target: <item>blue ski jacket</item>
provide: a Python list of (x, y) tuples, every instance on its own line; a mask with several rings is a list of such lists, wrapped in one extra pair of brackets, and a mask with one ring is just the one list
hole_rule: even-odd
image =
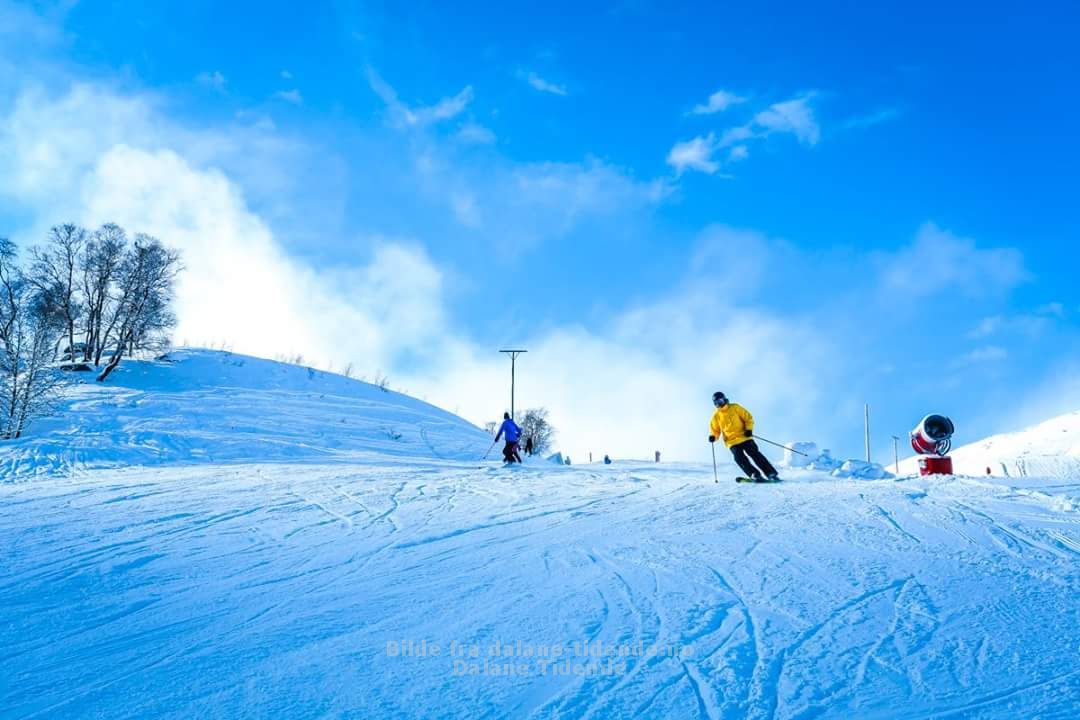
[(505, 438), (507, 442), (516, 442), (519, 440), (521, 433), (519, 426), (511, 419), (506, 419), (502, 424), (495, 438), (496, 443), (505, 433)]

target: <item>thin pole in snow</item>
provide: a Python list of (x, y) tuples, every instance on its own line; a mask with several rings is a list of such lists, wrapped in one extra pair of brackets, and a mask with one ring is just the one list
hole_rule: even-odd
[(806, 453), (776, 442), (766, 439), (759, 435), (755, 434), (754, 439), (758, 440), (806, 457), (810, 457)]
[(498, 352), (508, 354), (510, 357), (512, 362), (511, 383), (511, 407), (510, 414), (512, 419), (515, 418), (515, 385), (516, 363), (516, 357), (520, 354), (528, 352), (527, 350), (517, 349), (510, 349), (506, 350), (501, 350)]
[(867, 402), (864, 406), (864, 420), (865, 442), (865, 448), (866, 462), (871, 463), (870, 430), (870, 407)]
[(894, 442), (894, 456), (895, 474), (899, 475), (898, 447), (900, 438), (897, 436), (893, 435), (892, 438)]

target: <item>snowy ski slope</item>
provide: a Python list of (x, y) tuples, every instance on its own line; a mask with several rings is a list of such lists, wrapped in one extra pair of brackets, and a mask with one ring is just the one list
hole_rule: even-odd
[(988, 467), (992, 475), (1010, 477), (1044, 477), (1075, 478), (1080, 476), (1080, 411), (1053, 418), (1023, 431), (996, 435), (952, 451), (955, 472), (976, 476), (985, 475)]
[(227, 352), (181, 349), (168, 354), (168, 361), (126, 361), (103, 386), (94, 382), (92, 374), (85, 374), (58, 416), (32, 426), (27, 438), (0, 448), (0, 480), (22, 480), (35, 475), (109, 467), (295, 460), (356, 461), (368, 455), (414, 457), (478, 458), (491, 442), (488, 435), (459, 417), (405, 395), (331, 373)]
[[(77, 403), (101, 423), (58, 421), (6, 454), (0, 493), (0, 714), (5, 718), (743, 718), (1073, 718), (1080, 700), (1080, 478), (851, 480), (792, 470), (782, 485), (713, 484), (711, 466), (690, 464), (530, 465), (512, 470), (474, 460), (488, 446), (484, 433), (428, 405), (351, 383), (305, 394), (306, 371), (247, 359), (242, 367), (216, 369), (228, 357), (189, 352), (180, 363), (136, 366), (115, 390), (85, 389)], [(379, 429), (389, 424), (405, 437), (390, 441)], [(76, 448), (49, 458), (70, 437)], [(405, 420), (418, 418), (428, 441)]]

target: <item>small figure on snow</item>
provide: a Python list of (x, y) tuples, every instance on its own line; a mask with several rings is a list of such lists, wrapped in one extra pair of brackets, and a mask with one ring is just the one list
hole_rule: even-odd
[(518, 449), (519, 440), (521, 435), (521, 429), (511, 418), (508, 412), (504, 414), (504, 420), (495, 438), (495, 442), (505, 435), (505, 445), (503, 449), (504, 463), (522, 462)]
[(766, 457), (762, 454), (752, 436), (754, 421), (752, 415), (741, 405), (730, 402), (722, 392), (717, 391), (713, 395), (713, 401), (716, 408), (710, 424), (709, 442), (713, 443), (719, 438), (723, 439), (727, 447), (731, 450), (736, 462), (749, 479), (756, 481), (763, 481), (762, 474), (770, 481), (779, 480), (777, 472)]
[(532, 436), (527, 436), (525, 446), (525, 451), (527, 455), (532, 456), (534, 453), (534, 445)]
[(604, 464), (608, 465), (612, 464), (612, 460), (606, 453), (603, 460)]

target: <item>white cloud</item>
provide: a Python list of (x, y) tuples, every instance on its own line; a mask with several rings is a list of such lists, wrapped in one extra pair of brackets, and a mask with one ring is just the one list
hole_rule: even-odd
[(1040, 315), (1055, 317), (1061, 319), (1065, 318), (1065, 307), (1063, 303), (1054, 301), (1047, 303), (1036, 309), (1036, 313)]
[[(12, 151), (0, 153), (0, 172), (7, 190), (17, 200), (38, 209), (41, 222), (48, 223), (67, 216), (68, 209), (81, 191), (81, 179), (103, 153), (119, 143), (146, 149), (173, 149), (196, 167), (215, 166), (224, 168), (268, 216), (279, 222), (295, 209), (304, 214), (331, 212), (342, 184), (340, 169), (328, 152), (315, 150), (303, 142), (276, 132), (272, 119), (260, 113), (238, 111), (235, 121), (222, 123), (219, 127), (194, 129), (172, 121), (165, 111), (172, 103), (152, 93), (121, 92), (99, 84), (75, 83), (62, 93), (47, 93), (35, 88), (16, 94), (10, 112), (0, 116), (0, 142)], [(312, 225), (309, 218), (299, 227), (289, 227), (293, 235)]]
[[(414, 197), (432, 201), (445, 209), (453, 222), (469, 231), (467, 242), (490, 244), (499, 260), (542, 242), (555, 242), (590, 222), (608, 221), (612, 218), (639, 218), (669, 195), (672, 189), (667, 179), (636, 179), (631, 172), (591, 157), (579, 162), (514, 162), (490, 150), (476, 148), (496, 141), (494, 133), (469, 118), (447, 137), (451, 142), (447, 143), (440, 132), (423, 132), (437, 113), (405, 106), (394, 89), (369, 67), (368, 79), (373, 89), (387, 105), (389, 125), (397, 129), (408, 128), (416, 130), (399, 140), (381, 144), (388, 151), (387, 166), (400, 167), (406, 175), (395, 181), (407, 183)], [(458, 95), (461, 111), (465, 110), (464, 101), (472, 97), (470, 87)]]
[(455, 117), (465, 110), (473, 98), (474, 94), (471, 86), (467, 86), (455, 96), (442, 99), (434, 106), (412, 110), (414, 122), (421, 125), (448, 119)]
[(1034, 313), (1023, 313), (1007, 316), (1000, 315), (984, 318), (970, 331), (965, 336), (970, 339), (980, 340), (992, 337), (1006, 335), (1020, 336), (1029, 341), (1038, 337), (1051, 328), (1055, 316), (1044, 313), (1041, 308)]
[(455, 117), (463, 112), (473, 100), (474, 94), (472, 86), (467, 86), (454, 96), (444, 98), (432, 106), (410, 107), (400, 100), (396, 90), (391, 86), (372, 68), (368, 66), (367, 73), (369, 84), (373, 90), (387, 105), (392, 124), (400, 127), (409, 126), (417, 126), (422, 127)]
[(220, 92), (224, 91), (226, 84), (226, 78), (219, 70), (203, 72), (196, 76), (196, 81), (200, 84)]
[(727, 129), (721, 135), (717, 145), (718, 147), (723, 148), (727, 147), (750, 140), (755, 139), (755, 135), (754, 131), (750, 125), (746, 125)]
[(959, 367), (965, 367), (973, 365), (1003, 361), (1008, 358), (1008, 352), (1005, 348), (994, 345), (987, 345), (975, 349), (961, 356), (955, 361), (954, 366)]
[[(755, 114), (750, 122), (723, 130), (718, 139), (714, 133), (676, 143), (668, 153), (667, 164), (673, 167), (678, 175), (690, 169), (709, 174), (717, 174), (722, 166), (715, 158), (717, 151), (726, 148), (732, 148), (727, 154), (727, 162), (736, 162), (749, 158), (749, 143), (764, 140), (775, 134), (793, 134), (801, 143), (813, 146), (820, 140), (820, 128), (816, 122), (810, 102), (816, 94), (808, 93), (801, 96), (774, 104)], [(720, 111), (737, 102), (746, 100), (720, 90), (712, 96), (708, 104), (695, 107), (694, 114), (708, 114)]]
[(691, 113), (697, 115), (707, 115), (722, 112), (734, 105), (746, 102), (746, 98), (734, 94), (724, 90), (720, 90), (710, 95), (706, 103), (697, 105), (692, 109)]
[[(79, 83), (62, 95), (22, 92), (8, 116), (0, 116), (0, 193), (28, 210), (35, 222), (12, 238), (24, 244), (39, 239), (49, 224), (65, 219), (92, 226), (108, 221), (157, 236), (181, 249), (187, 269), (179, 300), (181, 323), (176, 339), (199, 343), (229, 341), (236, 350), (272, 356), (280, 352), (302, 351), (312, 359), (356, 362), (388, 370), (396, 353), (413, 351), (415, 346), (456, 342), (443, 317), (440, 284), (431, 280), (417, 287), (416, 325), (404, 317), (382, 322), (397, 291), (384, 281), (369, 294), (356, 284), (368, 269), (318, 270), (289, 256), (280, 246), (266, 220), (253, 211), (240, 185), (217, 164), (226, 157), (235, 168), (268, 143), (280, 142), (257, 131), (232, 128), (223, 133), (188, 130), (168, 120), (152, 96), (122, 94), (100, 86)], [(669, 189), (663, 182), (639, 182), (619, 169), (597, 160), (574, 163), (487, 163), (468, 174), (450, 164), (444, 151), (433, 146), (418, 162), (414, 188), (442, 197), (458, 223), (517, 251), (529, 243), (561, 236), (582, 222), (599, 217), (627, 217), (664, 199)], [(381, 248), (371, 263), (376, 269), (394, 261), (395, 272), (375, 275), (399, 278), (403, 286), (441, 275), (417, 245), (390, 239), (374, 240)], [(262, 184), (269, 197), (296, 197), (287, 181), (303, 162), (290, 151), (250, 167), (244, 175), (245, 188)]]
[(284, 90), (274, 93), (273, 97), (280, 100), (296, 105), (300, 105), (304, 102), (302, 96), (299, 90), (295, 89), (291, 89), (289, 90)]
[(895, 118), (899, 115), (899, 111), (894, 108), (885, 108), (869, 114), (850, 117), (844, 124), (844, 127), (851, 129), (860, 129), (870, 127), (887, 122)]
[(674, 168), (677, 175), (681, 175), (688, 170), (694, 170), (708, 174), (714, 174), (720, 170), (720, 164), (712, 158), (718, 148), (714, 133), (706, 136), (699, 136), (687, 141), (678, 142), (671, 148), (666, 159), (667, 164)]
[(405, 112), (407, 109), (399, 99), (396, 90), (385, 81), (371, 66), (366, 68), (366, 74), (369, 85), (376, 94), (392, 111), (399, 112)]
[(102, 151), (122, 142), (129, 133), (136, 132), (150, 143), (159, 144), (158, 130), (151, 121), (155, 99), (147, 96), (120, 96), (84, 83), (73, 84), (67, 93), (54, 99), (36, 88), (19, 94), (9, 115), (0, 121), (0, 176), (6, 193), (37, 208), (63, 206), (82, 191), (82, 178)]
[(805, 144), (814, 145), (820, 140), (820, 130), (809, 102), (815, 95), (811, 93), (785, 101), (773, 104), (767, 109), (756, 114), (754, 118), (754, 124), (768, 134), (779, 133), (793, 133), (799, 141)]
[(1003, 318), (999, 316), (994, 316), (981, 319), (977, 326), (967, 333), (967, 337), (971, 339), (980, 339), (992, 336), (999, 331), (1003, 324)]
[[(558, 445), (577, 462), (586, 461), (590, 450), (598, 460), (606, 452), (615, 457), (649, 458), (658, 449), (668, 458), (707, 458), (711, 392), (721, 388), (753, 410), (763, 435), (786, 438), (830, 431), (813, 410), (820, 398), (817, 388), (826, 387), (835, 365), (821, 339), (799, 325), (752, 309), (724, 303), (721, 293), (700, 293), (684, 287), (657, 301), (616, 315), (607, 326), (593, 331), (579, 326), (562, 327), (519, 339), (529, 351), (517, 364), (517, 407), (547, 406), (559, 432)], [(491, 383), (507, 375), (504, 358), (472, 348), (461, 348), (447, 359), (437, 385), (429, 378), (412, 377), (407, 382), (474, 419), (497, 416), (504, 408), (491, 405)]]
[(292, 80), (294, 76), (288, 69), (282, 69), (279, 74), (281, 79), (288, 80)]
[(541, 92), (562, 96), (567, 96), (567, 90), (565, 86), (553, 83), (546, 80), (534, 72), (529, 72), (525, 77), (526, 81), (535, 89)]
[(181, 250), (185, 267), (177, 293), (177, 313), (180, 320), (175, 336), (198, 344), (224, 340), (238, 351), (268, 356), (287, 350), (301, 351), (313, 359), (348, 358), (370, 367), (389, 368), (397, 355), (430, 338), (443, 327), (440, 276), (422, 249), (384, 240), (366, 267), (318, 271), (286, 255), (263, 220), (249, 210), (239, 189), (217, 170), (197, 170), (171, 150), (149, 151), (118, 145), (107, 151), (84, 181), (83, 206), (78, 222), (93, 227), (112, 220), (129, 229), (151, 233)]
[(561, 223), (568, 226), (580, 215), (614, 214), (625, 210), (628, 205), (652, 205), (663, 199), (670, 190), (663, 182), (638, 182), (615, 167), (598, 160), (591, 159), (583, 163), (567, 163), (545, 162), (520, 165), (510, 173), (523, 203), (559, 218)]
[(185, 268), (177, 293), (177, 340), (200, 344), (226, 342), (238, 351), (267, 356), (293, 351), (319, 361), (353, 361), (374, 370), (392, 368), (397, 358), (448, 334), (443, 313), (441, 273), (415, 243), (384, 238), (369, 239), (375, 248), (369, 263), (361, 266), (318, 270), (286, 254), (266, 222), (251, 210), (239, 186), (219, 169), (198, 166), (182, 154), (205, 145), (219, 147), (216, 137), (195, 139), (157, 114), (151, 102), (80, 84), (59, 99), (32, 92), (20, 96), (12, 113), (0, 119), (0, 194), (15, 199), (35, 217), (34, 225), (14, 239), (27, 243), (38, 239), (47, 225), (62, 219), (92, 227), (115, 221), (130, 231), (151, 233), (181, 251)]
[(251, 111), (241, 109), (235, 112), (234, 116), (237, 120), (246, 123), (253, 128), (264, 132), (271, 133), (278, 128), (272, 117), (261, 112)]
[(973, 239), (960, 237), (942, 229), (931, 222), (921, 228), (912, 244), (898, 252), (879, 257), (879, 262), (882, 272), (882, 287), (884, 292), (897, 294), (912, 300), (940, 292), (970, 297), (982, 297), (1002, 294), (1030, 279), (1020, 252), (1010, 248), (979, 248)]
[(485, 145), (495, 143), (497, 139), (494, 132), (488, 128), (473, 122), (467, 122), (454, 135), (455, 139), (460, 142), (468, 144)]
[(461, 163), (457, 153), (434, 142), (425, 143), (421, 152), (412, 141), (407, 151), (413, 153), (413, 173), (408, 179), (415, 191), (447, 207), (456, 221), (471, 230), (470, 241), (484, 239), (501, 253), (512, 247), (513, 252), (564, 237), (585, 223), (607, 218), (636, 219), (670, 195), (671, 187), (663, 180), (641, 181), (623, 169), (593, 158), (580, 162), (514, 163), (486, 152), (478, 163)]
[(475, 195), (467, 190), (459, 190), (451, 193), (450, 203), (455, 217), (462, 225), (472, 228), (477, 228), (481, 227), (483, 222), (482, 217), (478, 209)]

